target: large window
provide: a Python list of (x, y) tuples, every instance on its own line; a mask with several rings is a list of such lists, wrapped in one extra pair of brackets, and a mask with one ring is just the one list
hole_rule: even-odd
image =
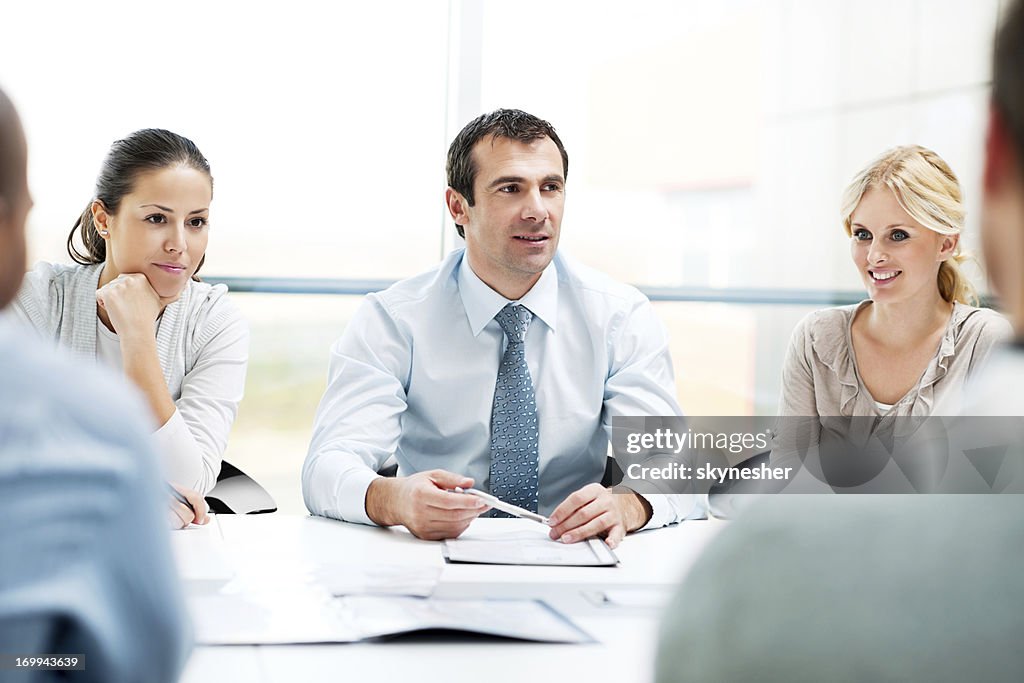
[(860, 289), (838, 218), (840, 192), (856, 171), (891, 145), (917, 143), (936, 149), (961, 177), (968, 203), (967, 245), (977, 244), (980, 151), (989, 76), (990, 47), (999, 8), (998, 0), (788, 0), (713, 2), (650, 1), (628, 4), (607, 0), (576, 4), (523, 0), (511, 12), (486, 2), (481, 20), (482, 50), (479, 101), (482, 110), (515, 102), (550, 118), (561, 130), (572, 157), (564, 245), (586, 261), (631, 282), (655, 285)]
[(443, 211), (444, 157), (450, 137), (469, 119), (496, 106), (517, 106), (546, 117), (558, 127), (572, 158), (563, 246), (585, 261), (632, 283), (664, 286), (860, 288), (837, 219), (839, 192), (855, 171), (890, 145), (919, 142), (940, 152), (961, 176), (969, 203), (967, 245), (976, 244), (980, 148), (989, 75), (988, 61), (1000, 0), (688, 0), (498, 3), (483, 0), (361, 3), (148, 3), (102, 0), (91, 3), (18, 3), (4, 9), (8, 36), (0, 45), (0, 80), (23, 112), (31, 146), (31, 179), (37, 202), (32, 218), (31, 247), (35, 258), (61, 259), (67, 230), (88, 201), (98, 165), (111, 141), (139, 127), (164, 126), (193, 137), (212, 161), (217, 184), (208, 274), (392, 279), (421, 271), (458, 243)]
[(32, 258), (63, 259), (66, 234), (91, 197), (95, 177), (110, 142), (140, 127), (165, 127), (192, 138), (211, 162), (216, 184), (207, 274), (340, 277), (402, 277), (429, 267), (441, 254), (448, 69), (448, 6), (438, 2), (328, 3), (301, 0), (286, 3), (178, 2), (172, 4), (102, 1), (86, 3), (13, 3), (4, 9), (5, 38), (0, 43), (0, 80), (22, 111), (31, 151), (30, 179), (36, 200), (30, 231)]

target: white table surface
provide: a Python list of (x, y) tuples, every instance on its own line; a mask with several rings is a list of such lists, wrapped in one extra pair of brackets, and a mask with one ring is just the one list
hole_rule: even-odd
[[(490, 683), (577, 680), (651, 681), (659, 610), (642, 607), (604, 607), (586, 598), (585, 592), (618, 588), (675, 586), (709, 541), (727, 523), (715, 520), (697, 520), (628, 536), (616, 551), (621, 563), (616, 567), (533, 567), (445, 564), (439, 543), (418, 540), (401, 528), (384, 529), (305, 516), (275, 514), (247, 516), (221, 515), (208, 526), (173, 533), (172, 542), (186, 590), (208, 590), (224, 572), (254, 575), (286, 585), (325, 564), (394, 564), (439, 567), (442, 573), (434, 597), (503, 598), (543, 598), (597, 639), (592, 645), (551, 645), (454, 636), (413, 636), (391, 641), (349, 644), (266, 646), (196, 646), (181, 681), (195, 683), (215, 681), (290, 682), (392, 680)], [(465, 535), (490, 535), (538, 527), (535, 523), (516, 519), (477, 519)]]

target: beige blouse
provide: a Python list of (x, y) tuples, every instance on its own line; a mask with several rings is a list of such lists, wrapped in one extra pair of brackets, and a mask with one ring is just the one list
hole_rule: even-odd
[(895, 420), (904, 417), (924, 418), (930, 415), (955, 415), (961, 412), (966, 380), (980, 367), (998, 344), (1012, 338), (1012, 328), (1006, 319), (994, 311), (956, 303), (938, 351), (914, 388), (887, 410), (879, 408), (859, 376), (852, 343), (851, 326), (857, 311), (870, 303), (868, 299), (859, 304), (816, 311), (805, 317), (794, 329), (783, 370), (782, 394), (779, 411), (780, 419), (773, 456), (815, 445), (822, 441), (845, 441), (852, 444), (863, 444), (887, 427), (899, 431), (915, 421)]

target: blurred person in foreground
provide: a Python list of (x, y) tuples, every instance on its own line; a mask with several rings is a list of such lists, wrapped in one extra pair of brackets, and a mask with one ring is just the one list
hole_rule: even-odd
[[(52, 354), (16, 327), (7, 311), (0, 311), (0, 492), (5, 512), (0, 537), (0, 651), (8, 656), (84, 655), (84, 669), (69, 676), (74, 681), (176, 681), (189, 651), (181, 596), (159, 504), (164, 497), (157, 473), (157, 461), (145, 431), (150, 419), (135, 408), (129, 390), (110, 378)], [(5, 309), (18, 291), (26, 266), (25, 220), (32, 203), (27, 186), (25, 137), (10, 99), (0, 90), (0, 309)], [(66, 680), (67, 671), (0, 670), (1, 680)]]
[(983, 182), (982, 242), (985, 262), (993, 289), (1014, 327), (1014, 343), (1001, 348), (973, 385), (966, 414), (1024, 416), (1024, 392), (1019, 388), (1024, 379), (1024, 4), (1018, 0), (1007, 12), (996, 42), (992, 97), (987, 130)]
[[(693, 567), (669, 609), (660, 633), (657, 681), (726, 681), (1024, 680), (1024, 585), (1019, 576), (1024, 559), (1024, 499), (1018, 495), (794, 497), (764, 501), (722, 533)], [(980, 396), (1001, 415), (1021, 415), (1020, 387), (1024, 379), (1024, 360), (1019, 341), (1024, 333), (1024, 5), (1019, 0), (1007, 11), (997, 36), (984, 170), (983, 227), (986, 260), (995, 288), (1012, 320), (1018, 341), (1012, 349), (1001, 349), (967, 392), (966, 410), (974, 412), (971, 396)], [(1013, 443), (1000, 467), (1019, 470), (1023, 442)]]

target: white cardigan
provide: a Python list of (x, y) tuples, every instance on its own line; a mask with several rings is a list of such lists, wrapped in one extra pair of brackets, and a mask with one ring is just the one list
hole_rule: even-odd
[[(174, 414), (154, 434), (168, 480), (205, 494), (215, 485), (231, 427), (243, 394), (248, 356), (249, 335), (248, 326), (238, 310), (227, 297), (227, 287), (190, 281), (178, 300), (165, 308), (157, 323), (156, 337), (159, 360), (168, 389), (176, 407)], [(16, 314), (46, 338), (55, 341), (81, 359), (96, 363), (97, 337), (96, 289), (103, 265), (71, 266), (41, 262), (28, 274), (12, 307)]]

